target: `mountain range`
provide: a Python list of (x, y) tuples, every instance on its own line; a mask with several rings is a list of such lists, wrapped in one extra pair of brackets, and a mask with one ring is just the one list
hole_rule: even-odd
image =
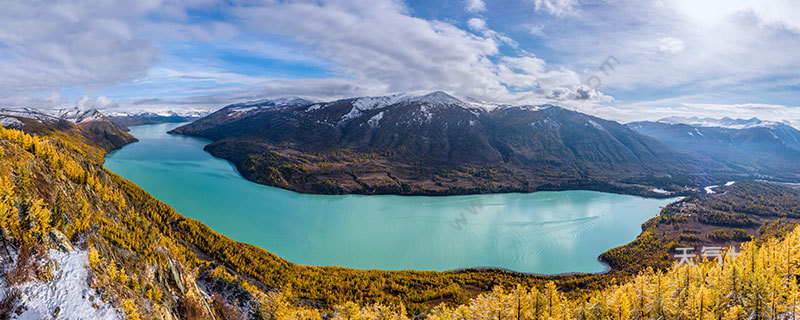
[(193, 112), (182, 112), (180, 113), (171, 111), (163, 112), (141, 111), (139, 112), (114, 112), (109, 114), (108, 118), (115, 123), (123, 127), (163, 123), (173, 123), (190, 122), (199, 119), (208, 114), (208, 112), (201, 112), (197, 111)]
[(640, 133), (652, 137), (677, 150), (696, 155), (720, 166), (732, 168), (742, 174), (752, 175), (767, 179), (787, 180), (794, 181), (800, 179), (800, 166), (797, 161), (800, 157), (800, 131), (785, 123), (764, 121), (755, 118), (743, 119), (678, 118), (672, 117), (653, 122), (649, 121), (629, 123), (628, 126)]
[(137, 141), (133, 136), (126, 132), (128, 128), (120, 126), (95, 109), (82, 110), (77, 108), (46, 110), (27, 108), (0, 108), (0, 124), (8, 128), (20, 129), (27, 132), (33, 132), (39, 134), (52, 134), (58, 132), (69, 131), (78, 136), (83, 136), (90, 145), (97, 146), (107, 151), (117, 149), (129, 143)]
[(574, 189), (585, 189), (654, 195), (651, 191), (657, 187), (682, 193), (709, 173), (694, 170), (702, 166), (701, 161), (635, 131), (624, 125), (552, 105), (524, 106), (496, 105), (462, 100), (438, 91), (422, 95), (403, 94), (386, 96), (352, 98), (326, 102), (316, 102), (300, 98), (286, 98), (229, 105), (199, 120), (176, 129), (171, 132), (207, 138), (214, 142), (205, 148), (214, 155), (230, 160), (246, 178), (261, 183), (309, 193), (337, 193), (447, 194)]

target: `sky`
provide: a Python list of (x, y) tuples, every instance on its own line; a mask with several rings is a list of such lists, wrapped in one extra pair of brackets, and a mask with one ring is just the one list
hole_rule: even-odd
[(190, 108), (214, 110), (230, 103), (290, 95), (322, 100), (413, 91), (443, 90), (457, 96), (492, 102), (519, 104), (552, 103), (618, 121), (651, 120), (666, 116), (757, 117), (770, 120), (785, 120), (800, 126), (800, 2), (787, 0), (739, 1), (668, 0), (654, 1), (616, 0), (405, 0), (258, 1), (248, 0), (118, 0), (0, 1), (0, 105), (45, 108), (72, 106), (106, 109), (151, 109)]

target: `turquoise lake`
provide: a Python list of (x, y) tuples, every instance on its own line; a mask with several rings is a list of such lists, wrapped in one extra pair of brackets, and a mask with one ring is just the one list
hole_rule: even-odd
[(130, 132), (140, 140), (106, 156), (105, 167), (138, 185), (182, 214), (205, 223), (213, 229), (235, 240), (256, 245), (297, 264), (392, 270), (449, 270), (473, 267), (496, 267), (522, 272), (549, 274), (576, 272), (601, 272), (608, 269), (596, 259), (603, 251), (633, 241), (641, 231), (640, 224), (659, 213), (661, 207), (677, 199), (653, 199), (588, 191), (570, 191), (438, 197), (402, 196), (367, 196), (353, 195), (335, 196), (302, 194), (250, 182), (241, 177), (228, 161), (213, 157), (202, 149), (209, 141), (165, 133), (180, 124), (160, 124), (132, 127)]

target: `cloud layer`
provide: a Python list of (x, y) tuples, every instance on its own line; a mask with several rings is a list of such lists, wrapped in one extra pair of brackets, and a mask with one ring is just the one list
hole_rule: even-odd
[[(171, 0), (121, 1), (116, 0), (12, 1), (0, 1), (0, 97), (0, 104), (37, 106), (98, 103), (111, 106), (192, 105), (213, 108), (235, 101), (281, 95), (303, 95), (322, 99), (423, 90), (445, 90), (455, 94), (490, 101), (513, 103), (554, 103), (622, 120), (669, 111), (702, 113), (750, 110), (767, 116), (766, 109), (753, 106), (781, 106), (792, 112), (800, 95), (800, 55), (790, 53), (800, 52), (800, 5), (785, 0), (745, 1), (706, 1), (670, 0), (651, 2), (628, 0), (519, 0), (494, 3), (481, 0), (463, 0), (450, 3), (406, 2), (399, 0), (305, 0), (290, 1), (204, 0), (177, 1)], [(602, 64), (613, 56), (614, 65)]]

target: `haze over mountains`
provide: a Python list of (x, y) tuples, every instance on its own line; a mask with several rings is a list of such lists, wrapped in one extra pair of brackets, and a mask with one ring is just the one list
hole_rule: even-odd
[(783, 178), (793, 180), (800, 178), (800, 165), (796, 164), (800, 156), (800, 131), (784, 123), (764, 121), (754, 118), (750, 119), (669, 118), (653, 122), (635, 122), (627, 125), (640, 133), (654, 138), (678, 150), (695, 154), (743, 173), (754, 175), (763, 175), (767, 178)]

